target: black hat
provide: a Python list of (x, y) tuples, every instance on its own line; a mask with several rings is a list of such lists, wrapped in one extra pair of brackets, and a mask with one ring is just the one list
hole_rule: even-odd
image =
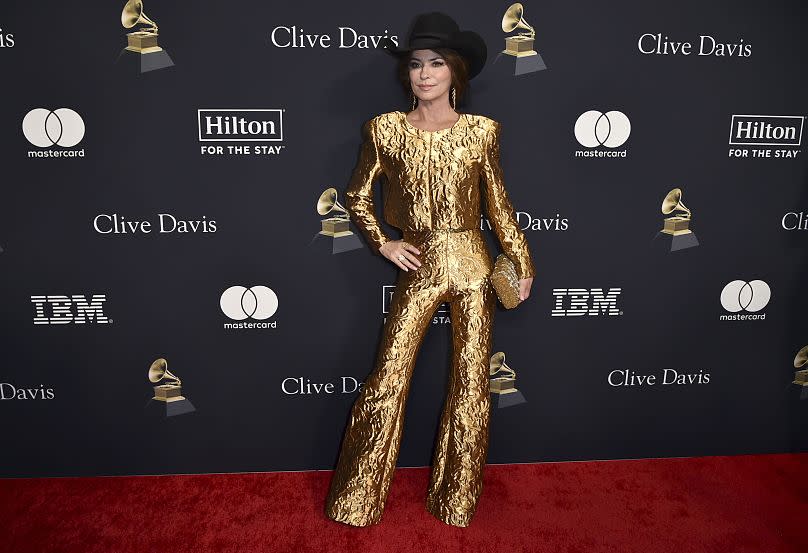
[(460, 30), (458, 25), (449, 15), (439, 12), (431, 12), (417, 16), (410, 34), (407, 46), (397, 48), (390, 38), (385, 37), (378, 47), (386, 49), (388, 53), (398, 57), (409, 54), (413, 49), (431, 49), (443, 47), (454, 49), (469, 61), (469, 80), (480, 73), (487, 60), (487, 47), (481, 36), (474, 31)]

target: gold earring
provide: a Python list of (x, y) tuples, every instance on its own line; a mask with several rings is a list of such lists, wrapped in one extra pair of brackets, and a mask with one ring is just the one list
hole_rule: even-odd
[(412, 99), (411, 110), (412, 111), (416, 109), (416, 96), (415, 94), (411, 92)]
[(456, 88), (452, 87), (451, 92), (452, 108), (455, 109), (456, 109), (456, 98), (455, 89)]

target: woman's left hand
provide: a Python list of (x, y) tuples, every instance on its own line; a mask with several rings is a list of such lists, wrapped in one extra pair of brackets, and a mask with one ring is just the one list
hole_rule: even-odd
[(533, 281), (534, 277), (527, 277), (529, 278), (519, 279), (519, 297), (521, 301), (525, 300), (529, 297), (531, 288)]

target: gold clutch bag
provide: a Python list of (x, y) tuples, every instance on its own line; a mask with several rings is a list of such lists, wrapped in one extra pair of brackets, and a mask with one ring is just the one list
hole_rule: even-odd
[(506, 309), (510, 309), (516, 307), (521, 301), (519, 298), (519, 286), (515, 266), (511, 259), (505, 253), (500, 253), (495, 260), (492, 272), (489, 278), (493, 286), (500, 301)]

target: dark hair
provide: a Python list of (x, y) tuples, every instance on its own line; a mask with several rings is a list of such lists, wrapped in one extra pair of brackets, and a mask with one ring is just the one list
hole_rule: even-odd
[[(452, 85), (455, 89), (456, 104), (458, 108), (461, 104), (463, 96), (469, 85), (468, 71), (469, 67), (468, 61), (454, 49), (446, 48), (435, 48), (431, 50), (439, 54), (446, 62), (450, 69), (452, 76)], [(409, 75), (410, 53), (400, 56), (397, 68), (398, 78), (403, 87), (406, 96), (411, 102), (413, 93)]]

